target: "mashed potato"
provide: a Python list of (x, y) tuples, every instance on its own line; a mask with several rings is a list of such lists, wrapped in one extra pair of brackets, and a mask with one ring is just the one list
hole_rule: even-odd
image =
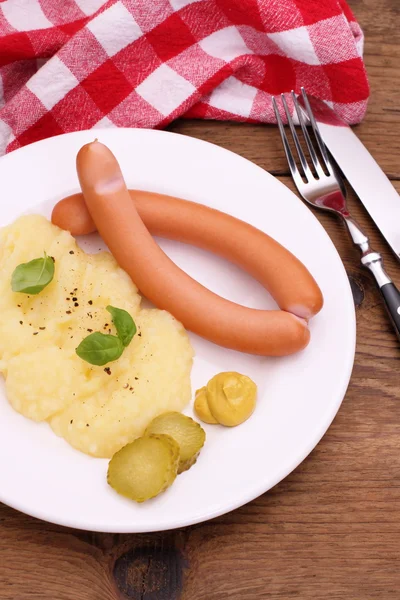
[[(155, 309), (141, 310), (137, 288), (108, 252), (88, 255), (78, 248), (73, 237), (50, 223), (41, 215), (22, 216), (0, 232), (0, 306), (2, 317), (0, 324), (0, 369), (6, 380), (6, 391), (9, 402), (21, 414), (36, 421), (47, 420), (55, 433), (79, 450), (97, 457), (110, 457), (125, 444), (140, 436), (151, 420), (162, 412), (183, 409), (191, 397), (190, 376), (193, 353), (186, 331), (169, 313)], [(106, 306), (110, 305), (127, 310), (135, 320), (138, 332), (119, 359), (103, 367), (93, 366), (78, 357), (74, 350), (91, 331), (116, 334)], [(12, 292), (11, 275), (18, 265), (43, 256), (44, 251), (55, 259), (55, 275), (53, 280), (38, 296)]]

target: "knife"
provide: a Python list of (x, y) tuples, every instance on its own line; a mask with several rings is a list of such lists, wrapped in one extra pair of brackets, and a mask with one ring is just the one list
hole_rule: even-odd
[[(319, 128), (322, 139), (346, 178), (398, 259), (400, 261), (400, 197), (388, 178), (366, 148), (353, 131), (325, 102), (307, 94), (313, 112)], [(304, 109), (304, 99), (299, 94), (298, 99)]]

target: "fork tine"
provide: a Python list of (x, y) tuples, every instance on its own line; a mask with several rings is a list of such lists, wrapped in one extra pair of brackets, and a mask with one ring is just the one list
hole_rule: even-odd
[(296, 96), (292, 89), (291, 94), (293, 101), (301, 127), (314, 167), (319, 177), (324, 176), (324, 172), (321, 166), (320, 162), (316, 153), (305, 123), (303, 114)]
[(308, 165), (307, 160), (302, 149), (296, 130), (294, 126), (293, 120), (289, 110), (287, 102), (284, 94), (281, 94), (281, 98), (288, 122), (298, 155), (300, 160), (307, 180), (312, 181), (314, 177)]
[(313, 113), (304, 87), (301, 87), (301, 90), (306, 109), (306, 112), (309, 119), (316, 139), (322, 156), (324, 160), (326, 167), (331, 175), (333, 172), (327, 149), (324, 143), (319, 130), (318, 125), (316, 121)]
[(290, 147), (280, 114), (277, 105), (275, 97), (272, 97), (272, 101), (275, 114), (279, 130), (283, 144), (285, 153), (290, 170), (294, 181), (296, 186), (301, 185), (303, 181), (299, 172), (294, 158)]

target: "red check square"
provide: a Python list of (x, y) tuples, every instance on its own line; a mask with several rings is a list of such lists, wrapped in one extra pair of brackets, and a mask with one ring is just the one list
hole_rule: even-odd
[(249, 25), (258, 30), (263, 31), (264, 27), (260, 12), (260, 8), (258, 4), (253, 2), (250, 0), (242, 0), (242, 2), (234, 2), (231, 0), (217, 0), (217, 4), (227, 17), (232, 24), (239, 25)]
[(147, 36), (143, 36), (127, 47), (123, 49), (117, 54), (113, 58), (114, 63), (119, 70), (123, 73), (132, 86), (132, 88), (136, 87), (162, 64), (153, 47), (148, 41)]
[(7, 35), (1, 39), (0, 52), (0, 67), (24, 59), (35, 57), (35, 52), (30, 40), (28, 33), (16, 32)]
[(362, 61), (360, 57), (337, 64), (324, 65), (323, 69), (329, 80), (331, 89), (331, 98), (333, 102), (346, 103), (351, 103), (367, 99), (369, 94), (369, 87), (366, 79), (361, 79), (357, 77), (357, 73), (362, 66)]
[(67, 115), (73, 124), (71, 131), (77, 131), (83, 129), (92, 127), (103, 117), (103, 113), (82, 86), (77, 86), (68, 93), (61, 101), (56, 104), (52, 110), (52, 115), (58, 123), (62, 123), (66, 121)]
[(65, 132), (57, 122), (50, 112), (48, 112), (33, 125), (23, 132), (18, 138), (18, 142), (23, 146), (37, 141), (44, 138), (61, 134)]
[(342, 13), (339, 2), (332, 2), (332, 0), (294, 0), (294, 1), (301, 13), (304, 24), (309, 25), (338, 15)]
[(189, 29), (177, 13), (169, 17), (162, 23), (149, 32), (146, 37), (153, 47), (158, 56), (165, 62), (179, 54), (191, 46), (196, 43), (196, 39), (191, 33)]
[(114, 61), (110, 59), (97, 69), (82, 82), (82, 86), (101, 111), (106, 114), (126, 98), (132, 92), (132, 86), (121, 71), (115, 66)]

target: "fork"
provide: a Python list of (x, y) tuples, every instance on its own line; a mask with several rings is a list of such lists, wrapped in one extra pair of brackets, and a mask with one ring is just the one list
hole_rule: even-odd
[[(329, 211), (337, 215), (342, 219), (353, 242), (360, 249), (362, 265), (370, 271), (374, 277), (397, 335), (400, 340), (400, 293), (391, 279), (384, 270), (382, 256), (371, 248), (368, 238), (348, 211), (346, 201), (346, 188), (337, 166), (327, 150), (320, 133), (304, 88), (302, 88), (302, 107), (293, 90), (291, 95), (298, 119), (313, 167), (311, 167), (299, 139), (288, 105), (285, 94), (281, 94), (281, 99), (298, 157), (303, 171), (304, 179), (300, 173), (293, 153), (279, 112), (276, 97), (272, 98), (273, 105), (289, 168), (293, 179), (299, 193), (306, 202), (320, 209)], [(307, 126), (311, 126), (322, 160), (318, 157), (316, 147), (309, 134)]]

